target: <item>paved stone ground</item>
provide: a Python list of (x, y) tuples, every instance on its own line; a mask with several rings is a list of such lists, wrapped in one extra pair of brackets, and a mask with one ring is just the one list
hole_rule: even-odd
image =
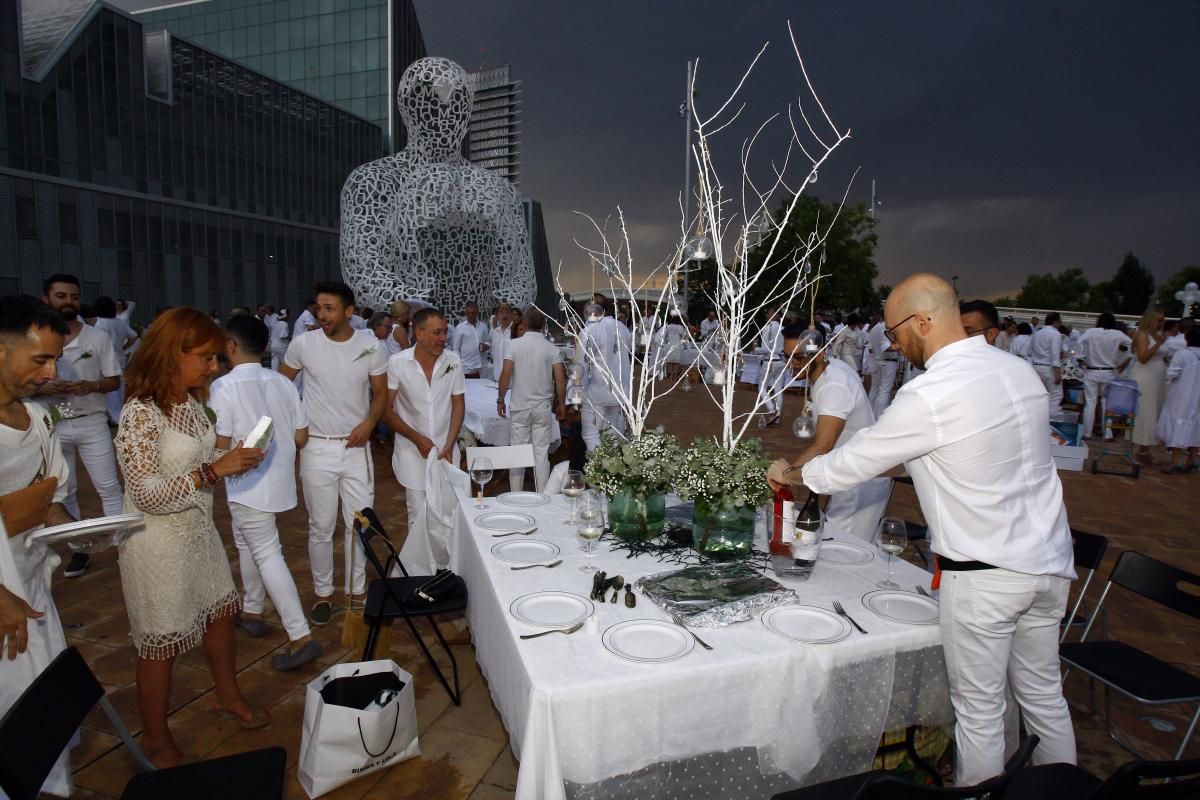
[[(455, 645), (464, 691), (463, 706), (454, 708), (405, 631), (395, 629), (390, 656), (414, 675), (423, 756), (369, 776), (327, 796), (335, 799), (398, 797), (491, 799), (513, 795), (517, 765), (469, 643)], [(314, 633), (326, 650), (318, 663), (289, 674), (274, 672), (269, 657), (286, 643), (277, 619), (271, 613), (272, 633), (255, 640), (238, 630), (238, 664), (240, 683), (252, 706), (268, 708), (274, 720), (268, 728), (247, 732), (206, 712), (213, 684), (200, 649), (179, 658), (175, 667), (170, 722), (178, 742), (190, 761), (271, 745), (286, 746), (289, 755), (288, 798), (306, 797), (295, 775), (300, 743), (305, 683), (331, 663), (358, 659), (341, 645), (341, 615)], [(1141, 479), (1083, 473), (1061, 473), (1072, 526), (1108, 535), (1111, 545), (1102, 571), (1106, 573), (1120, 551), (1132, 548), (1200, 573), (1200, 557), (1193, 506), (1200, 479), (1144, 470)], [(134, 662), (114, 551), (97, 555), (85, 576), (71, 580), (56, 578), (55, 595), (70, 642), (80, 649), (131, 730), (140, 730), (134, 686)], [(1200, 622), (1190, 621), (1120, 590), (1109, 601), (1112, 634), (1200, 675)], [(72, 753), (78, 797), (116, 797), (136, 768), (104, 717), (97, 710), (86, 721), (81, 745)], [(1165, 707), (1151, 711), (1117, 698), (1114, 712), (1119, 725), (1148, 755), (1168, 759), (1187, 724), (1187, 708)], [(718, 416), (703, 391), (668, 395), (656, 408), (656, 418), (685, 442), (719, 430)], [(1103, 777), (1130, 757), (1106, 736), (1102, 711), (1090, 715), (1075, 711), (1081, 764)], [(302, 506), (279, 518), (285, 554), (307, 606), (312, 600), (306, 541), (306, 516)], [(391, 476), (388, 453), (376, 446), (377, 510), (397, 535), (404, 531), (403, 494)], [(771, 456), (796, 450), (787, 415), (783, 426), (759, 431)], [(892, 501), (890, 512), (920, 519), (912, 490), (901, 486)], [(223, 497), (218, 497), (218, 527), (224, 533), (236, 577), (237, 563)], [(100, 515), (98, 501), (84, 477), (81, 492), (85, 516)], [(1087, 686), (1083, 678), (1071, 677), (1067, 691), (1074, 701), (1086, 702)], [(1175, 733), (1160, 733), (1149, 724), (1152, 717), (1175, 726)], [(799, 401), (788, 398), (787, 414), (798, 411)], [(1193, 742), (1187, 755), (1200, 758), (1200, 746)], [(745, 406), (753, 396), (743, 390), (737, 398)], [(462, 619), (450, 621), (465, 635)]]

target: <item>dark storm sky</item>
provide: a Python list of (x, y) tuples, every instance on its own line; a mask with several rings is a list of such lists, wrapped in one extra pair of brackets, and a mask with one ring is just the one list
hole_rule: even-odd
[[(1200, 154), (1200, 3), (1195, 0), (961, 2), (957, 0), (798, 2), (747, 0), (743, 2), (415, 0), (428, 52), (456, 59), (467, 69), (509, 63), (522, 83), (522, 192), (543, 202), (553, 262), (563, 261), (568, 288), (588, 287), (587, 260), (571, 240), (588, 234), (576, 210), (602, 218), (621, 206), (629, 223), (634, 255), (640, 264), (657, 263), (670, 252), (679, 228), (678, 197), (683, 184), (684, 130), (680, 114), (687, 59), (701, 58), (697, 106), (703, 114), (721, 101), (764, 42), (772, 43), (744, 90), (744, 123), (713, 144), (731, 167), (745, 133), (805, 91), (785, 30), (790, 19), (816, 88), (837, 124), (854, 132), (813, 188), (825, 201), (840, 196), (854, 169), (861, 168), (849, 201), (868, 203), (872, 177), (878, 182), (880, 283), (893, 283), (913, 270), (957, 275), (964, 296), (1014, 293), (1029, 273), (1080, 267), (1094, 280), (1109, 278), (1128, 249), (1143, 259), (1160, 279), (1200, 258), (1198, 250)], [(763, 157), (782, 157), (782, 139), (767, 137)], [(149, 5), (151, 0), (117, 0), (126, 6)]]

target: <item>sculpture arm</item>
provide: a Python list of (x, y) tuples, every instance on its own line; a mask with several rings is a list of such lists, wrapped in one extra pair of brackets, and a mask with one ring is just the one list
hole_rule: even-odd
[(372, 163), (355, 169), (347, 179), (341, 193), (340, 255), (343, 276), (361, 303), (384, 308), (409, 294), (397, 275), (399, 255), (395, 241), (395, 232), (388, 229), (396, 187), (381, 168)]

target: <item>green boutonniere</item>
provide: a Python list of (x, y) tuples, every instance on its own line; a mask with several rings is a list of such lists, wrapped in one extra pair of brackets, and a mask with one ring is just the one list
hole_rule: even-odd
[(449, 363), (446, 368), (442, 374), (443, 377), (449, 374), (455, 370), (456, 364), (454, 363)]
[(376, 347), (369, 347), (364, 349), (354, 358), (352, 363), (357, 361), (365, 357), (372, 355), (376, 352)]
[(82, 353), (74, 360), (76, 363), (85, 359), (93, 358), (93, 354), (89, 351), (86, 351)]
[(215, 426), (217, 420), (217, 416), (215, 412), (212, 408), (204, 404), (203, 409), (205, 414), (211, 425)]
[(63, 418), (61, 413), (56, 404), (50, 404), (48, 408), (48, 415), (43, 419), (48, 431), (52, 433), (55, 427)]

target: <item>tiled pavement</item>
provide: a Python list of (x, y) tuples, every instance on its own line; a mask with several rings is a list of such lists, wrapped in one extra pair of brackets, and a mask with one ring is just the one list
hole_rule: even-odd
[[(395, 629), (390, 656), (414, 674), (422, 756), (366, 777), (327, 796), (341, 800), (393, 797), (487, 800), (512, 796), (517, 767), (469, 643), (455, 645), (465, 695), (462, 707), (453, 706), (404, 629)], [(237, 659), (241, 686), (253, 706), (269, 708), (274, 722), (267, 728), (247, 732), (206, 712), (213, 686), (201, 649), (181, 657), (175, 666), (170, 720), (176, 739), (190, 761), (271, 745), (283, 745), (289, 752), (288, 798), (306, 796), (295, 776), (301, 733), (305, 683), (330, 664), (358, 657), (341, 645), (341, 617), (314, 632), (326, 650), (319, 663), (292, 673), (276, 673), (269, 664), (271, 654), (286, 643), (277, 619), (271, 614), (272, 633), (257, 641), (239, 630)], [(1105, 572), (1122, 549), (1136, 549), (1200, 573), (1194, 508), (1200, 477), (1166, 475), (1143, 469), (1141, 479), (1061, 472), (1071, 524), (1111, 538)], [(55, 580), (55, 595), (70, 642), (79, 647), (127, 724), (136, 732), (140, 727), (134, 691), (134, 662), (114, 552), (98, 554), (83, 578)], [(1200, 675), (1200, 626), (1123, 592), (1109, 600), (1112, 633)], [(73, 754), (78, 797), (117, 797), (135, 767), (101, 712), (95, 711), (85, 723), (81, 745)], [(1148, 753), (1168, 758), (1187, 723), (1185, 709), (1165, 708), (1149, 711), (1118, 699), (1114, 704), (1119, 725)], [(719, 429), (717, 415), (700, 391), (667, 395), (656, 408), (656, 417), (684, 441)], [(1129, 758), (1105, 734), (1102, 714), (1074, 713), (1082, 765), (1103, 776)], [(312, 601), (303, 506), (280, 516), (285, 555), (306, 603)], [(391, 476), (388, 454), (376, 446), (377, 510), (399, 535), (404, 529), (403, 494)], [(750, 434), (762, 436), (769, 452), (778, 456), (796, 448), (788, 424)], [(910, 489), (901, 488), (890, 510), (916, 520), (916, 506)], [(236, 577), (237, 564), (223, 498), (218, 497), (218, 526), (224, 535)], [(85, 516), (100, 514), (95, 496), (84, 477), (81, 490)], [(1086, 701), (1086, 684), (1073, 676), (1068, 694), (1077, 701)], [(1160, 733), (1149, 724), (1152, 717), (1175, 726), (1175, 733)], [(1193, 743), (1188, 755), (1200, 757), (1200, 745)], [(793, 413), (798, 401), (788, 399), (788, 411)]]

